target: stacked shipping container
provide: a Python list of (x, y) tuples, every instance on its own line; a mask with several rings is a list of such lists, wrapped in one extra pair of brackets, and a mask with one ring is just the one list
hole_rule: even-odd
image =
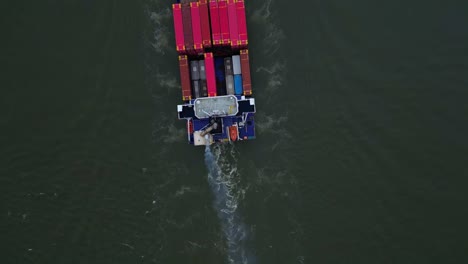
[(207, 0), (200, 0), (199, 3), (200, 22), (201, 26), (202, 36), (202, 43), (204, 48), (210, 48), (211, 46), (211, 33), (209, 15)]
[(205, 60), (205, 70), (207, 86), (208, 95), (209, 97), (213, 97), (217, 95), (216, 88), (216, 79), (215, 74), (214, 61), (213, 54), (211, 53), (206, 53), (204, 54)]
[(241, 69), (240, 56), (238, 55), (236, 55), (232, 57), (233, 64), (234, 82), (235, 94), (238, 95), (242, 95), (242, 85)]
[(249, 59), (248, 50), (241, 50), (240, 52), (241, 66), (241, 71), (242, 77), (243, 75), (242, 82), (243, 94), (247, 96), (251, 95), (252, 93), (251, 83), (250, 70), (250, 64)]
[(200, 78), (199, 61), (194, 60), (190, 62), (191, 76), (191, 78), (193, 86), (193, 98), (199, 98), (200, 96), (200, 86), (199, 84)]
[(189, 54), (202, 53), (204, 48), (209, 48), (213, 45), (217, 46), (222, 45), (231, 45), (235, 50), (237, 47), (246, 48), (248, 43), (247, 28), (246, 21), (244, 0), (208, 0), (202, 0), (198, 1), (194, 0), (183, 0), (181, 4), (173, 4), (173, 13), (176, 42), (176, 49), (181, 54), (188, 52)]
[(232, 63), (232, 59), (231, 57), (227, 57), (225, 58), (224, 59), (224, 63), (226, 79), (226, 90), (227, 94), (232, 95), (234, 94), (234, 83), (233, 74)]
[(193, 32), (192, 27), (191, 12), (190, 7), (190, 3), (183, 3), (182, 6), (183, 25), (184, 39), (185, 43), (185, 47), (188, 53), (193, 55), (194, 49)]
[(187, 55), (180, 55), (179, 58), (179, 67), (181, 80), (182, 94), (183, 100), (186, 101), (191, 100), (191, 91), (189, 67)]
[[(176, 50), (180, 54), (179, 59), (183, 100), (190, 100), (194, 98), (230, 94), (252, 96), (249, 59), (247, 47), (248, 42), (244, 0), (181, 0), (179, 4), (173, 4), (173, 14), (176, 44)], [(220, 46), (230, 46), (232, 50), (228, 51), (224, 48), (219, 49)], [(199, 60), (202, 53), (206, 60)], [(233, 56), (226, 57), (229, 53)]]
[(207, 90), (206, 73), (205, 66), (205, 62), (206, 61), (203, 60), (199, 61), (200, 75), (201, 96), (203, 97), (207, 97), (208, 95)]
[(210, 16), (211, 27), (212, 35), (212, 44), (215, 45), (221, 45), (220, 22), (219, 24), (219, 21), (218, 4), (216, 0), (210, 0), (209, 4)]
[(173, 4), (173, 13), (174, 27), (176, 42), (176, 49), (178, 53), (183, 54), (185, 53), (185, 44), (184, 37), (182, 11), (181, 4)]
[(199, 3), (197, 2), (192, 2), (191, 4), (190, 2), (191, 16), (191, 22), (193, 31), (194, 49), (196, 53), (203, 53), (202, 36), (201, 25), (200, 20)]
[(218, 0), (218, 6), (219, 20), (220, 26), (221, 40), (221, 44), (226, 45), (230, 45), (231, 42), (230, 39), (229, 19), (228, 14), (227, 4), (226, 0)]
[(226, 85), (224, 59), (223, 57), (215, 57), (215, 69), (216, 79), (217, 91), (217, 95), (226, 95)]
[(237, 16), (235, 1), (236, 0), (229, 0), (227, 1), (228, 7), (229, 26), (230, 32), (230, 42), (232, 47), (234, 48), (238, 47), (238, 40), (239, 38)]
[(239, 39), (238, 43), (242, 48), (246, 48), (248, 44), (247, 27), (246, 20), (245, 7), (244, 0), (237, 0), (236, 4), (237, 16)]

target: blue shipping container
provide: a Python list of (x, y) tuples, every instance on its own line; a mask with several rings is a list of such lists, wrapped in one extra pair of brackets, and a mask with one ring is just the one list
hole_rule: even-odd
[(237, 95), (242, 95), (243, 91), (242, 82), (242, 77), (239, 73), (238, 75), (234, 75), (234, 79), (235, 93)]
[(215, 57), (215, 73), (216, 79), (217, 95), (226, 95), (226, 84), (225, 75), (224, 58), (220, 57)]
[(217, 81), (222, 82), (226, 81), (225, 80), (225, 73), (224, 62), (224, 58), (219, 57), (215, 57), (215, 72)]

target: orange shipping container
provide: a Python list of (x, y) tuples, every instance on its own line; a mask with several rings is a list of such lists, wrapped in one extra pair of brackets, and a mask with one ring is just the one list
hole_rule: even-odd
[(249, 59), (248, 50), (241, 50), (240, 53), (241, 65), (242, 81), (243, 91), (244, 95), (248, 96), (252, 94), (251, 82), (250, 69), (250, 64)]
[(179, 58), (179, 66), (181, 83), (182, 91), (182, 97), (184, 101), (188, 101), (191, 100), (192, 96), (191, 89), (191, 82), (190, 78), (189, 65), (187, 55), (180, 55)]

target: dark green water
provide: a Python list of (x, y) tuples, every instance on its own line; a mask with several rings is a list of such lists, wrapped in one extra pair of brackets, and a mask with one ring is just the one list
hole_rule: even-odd
[[(249, 230), (249, 247), (255, 254), (257, 264), (325, 263), (468, 263), (468, 118), (468, 5), (465, 1), (410, 3), (406, 1), (284, 1), (268, 1), (247, 1), (253, 81), (258, 113), (257, 140), (215, 149), (237, 192), (238, 211)], [(184, 123), (176, 119), (176, 106), (180, 101), (180, 91), (169, 1), (51, 1), (5, 1), (1, 3), (0, 82), (0, 263), (211, 263), (225, 263), (225, 245), (207, 181), (202, 149), (186, 145)]]

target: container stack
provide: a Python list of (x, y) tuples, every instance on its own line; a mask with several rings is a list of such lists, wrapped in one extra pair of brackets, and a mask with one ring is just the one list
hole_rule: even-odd
[(234, 93), (234, 83), (233, 74), (232, 61), (232, 57), (228, 57), (224, 58), (225, 73), (226, 77), (226, 90), (228, 95), (233, 95)]
[(248, 96), (252, 95), (248, 49), (248, 41), (245, 8), (244, 0), (182, 0), (173, 5), (173, 14), (176, 50), (179, 54), (179, 65), (181, 77), (181, 83), (184, 102), (201, 97), (227, 95)]
[(237, 16), (236, 4), (235, 0), (229, 0), (227, 1), (228, 9), (229, 24), (230, 36), (230, 42), (231, 46), (235, 49), (237, 49), (239, 45), (238, 41), (239, 39), (238, 25)]
[(241, 95), (243, 90), (242, 87), (242, 78), (241, 71), (240, 56), (238, 55), (236, 55), (232, 57), (233, 62), (233, 66), (235, 93), (237, 95)]
[(245, 7), (244, 0), (237, 0), (235, 4), (236, 6), (237, 15), (237, 19), (239, 38), (238, 43), (241, 48), (247, 48), (248, 43), (247, 26), (246, 20)]
[(201, 93), (201, 97), (206, 97), (208, 96), (207, 87), (206, 77), (205, 62), (204, 60), (200, 60), (199, 62), (200, 76), (200, 83)]
[(222, 57), (215, 57), (215, 67), (216, 81), (217, 91), (217, 95), (226, 95), (226, 88), (225, 73), (224, 58)]
[(190, 5), (192, 24), (193, 35), (194, 43), (194, 47), (195, 53), (202, 53), (203, 51), (202, 39), (201, 20), (200, 21), (199, 3), (197, 2), (191, 2)]
[(250, 67), (248, 51), (247, 49), (240, 51), (241, 69), (241, 73), (243, 77), (242, 80), (242, 84), (243, 94), (249, 97), (252, 93), (251, 82), (250, 71)]
[(182, 3), (181, 6), (182, 4), (183, 30), (184, 37), (186, 52), (189, 54), (194, 54), (194, 43), (193, 34), (192, 23), (191, 14), (190, 3)]
[(193, 92), (193, 98), (197, 98), (201, 97), (200, 94), (200, 76), (199, 61), (198, 61), (195, 60), (190, 62), (191, 76)]
[(211, 48), (211, 34), (210, 21), (207, 0), (200, 0), (199, 2), (199, 6), (200, 22), (202, 34), (202, 40), (203, 48)]
[(174, 27), (176, 43), (176, 49), (179, 54), (185, 54), (186, 52), (185, 48), (185, 44), (183, 32), (183, 26), (182, 11), (181, 4), (173, 4), (173, 13)]
[(231, 44), (230, 38), (229, 19), (228, 15), (227, 2), (226, 0), (218, 0), (218, 5), (219, 21), (220, 25), (221, 41), (221, 45), (227, 46)]
[(214, 46), (222, 45), (221, 44), (221, 33), (219, 18), (218, 8), (218, 4), (216, 0), (210, 0), (209, 4), (211, 32), (212, 32), (212, 42)]
[(176, 48), (179, 54), (200, 54), (213, 46), (229, 46), (234, 50), (247, 48), (248, 42), (244, 0), (182, 0), (181, 3), (173, 4), (173, 13), (176, 42)]
[(188, 62), (187, 55), (180, 55), (179, 58), (179, 67), (181, 79), (182, 93), (183, 100), (186, 101), (191, 100), (192, 96), (191, 90), (190, 87), (190, 79), (189, 66)]
[(216, 79), (215, 74), (214, 61), (213, 54), (211, 53), (206, 53), (204, 54), (205, 60), (205, 71), (206, 75), (207, 89), (208, 97), (213, 97), (217, 95), (216, 86)]

